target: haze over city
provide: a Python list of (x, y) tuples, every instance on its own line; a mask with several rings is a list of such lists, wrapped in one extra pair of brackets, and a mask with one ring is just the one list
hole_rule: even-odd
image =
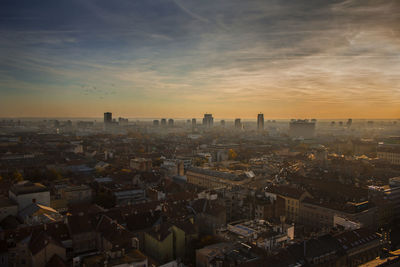
[(254, 118), (257, 113), (263, 112), (267, 118), (283, 119), (298, 118), (400, 118), (400, 2), (396, 0), (378, 0), (280, 1), (276, 0), (260, 1), (184, 1), (180, 0), (162, 1), (77, 1), (4, 1), (0, 2), (0, 117), (99, 117), (108, 110), (129, 118), (156, 118), (164, 116), (179, 118), (202, 117), (203, 113), (209, 112), (220, 118)]

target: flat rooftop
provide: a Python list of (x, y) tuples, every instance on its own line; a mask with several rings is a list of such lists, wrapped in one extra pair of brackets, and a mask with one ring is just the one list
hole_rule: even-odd
[(33, 183), (28, 181), (24, 181), (16, 184), (11, 187), (10, 190), (12, 192), (16, 195), (20, 195), (33, 193), (44, 192), (49, 191), (49, 189), (45, 186), (39, 183)]

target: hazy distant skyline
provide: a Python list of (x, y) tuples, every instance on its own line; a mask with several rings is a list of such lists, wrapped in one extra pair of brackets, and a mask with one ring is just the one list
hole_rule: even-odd
[(226, 118), (255, 118), (260, 111), (267, 118), (344, 118), (400, 118), (400, 0), (318, 0), (296, 1), (273, 0), (247, 1), (232, 0), (214, 1), (176, 0), (142, 1), (124, 0), (16, 1), (2, 0), (0, 4), (0, 117), (100, 117), (106, 110), (122, 117), (178, 117), (183, 118), (200, 117), (207, 112)]

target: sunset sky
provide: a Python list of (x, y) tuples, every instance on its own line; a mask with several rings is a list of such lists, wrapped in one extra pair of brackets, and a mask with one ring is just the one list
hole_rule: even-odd
[(0, 5), (0, 117), (101, 117), (103, 112), (110, 111), (118, 116), (131, 117), (200, 117), (208, 111), (218, 118), (255, 118), (260, 111), (267, 118), (400, 118), (400, 0), (258, 0), (80, 0), (57, 1), (53, 0), (1, 0)]

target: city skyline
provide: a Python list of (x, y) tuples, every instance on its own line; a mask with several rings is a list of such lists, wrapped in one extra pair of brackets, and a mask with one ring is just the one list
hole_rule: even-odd
[(255, 118), (260, 111), (268, 118), (283, 119), (299, 118), (336, 119), (400, 119), (400, 56), (400, 3), (395, 0), (381, 1), (339, 0), (298, 2), (276, 1), (179, 1), (72, 1), (13, 2), (4, 0), (0, 5), (0, 117), (69, 117), (99, 118), (107, 109), (121, 117), (138, 118), (201, 118), (204, 113), (211, 113), (218, 118)]

